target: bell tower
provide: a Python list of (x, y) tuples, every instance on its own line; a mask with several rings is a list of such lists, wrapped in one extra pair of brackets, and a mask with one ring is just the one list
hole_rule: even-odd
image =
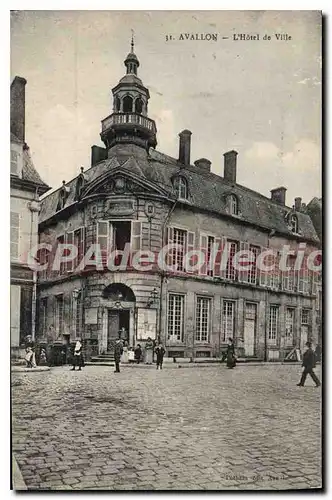
[(124, 62), (126, 69), (126, 74), (112, 90), (113, 100), (113, 113), (102, 121), (102, 127), (101, 138), (108, 150), (118, 143), (128, 143), (135, 144), (148, 150), (151, 147), (155, 148), (157, 144), (156, 135), (157, 132), (155, 122), (148, 117), (148, 101), (150, 97), (149, 91), (143, 84), (137, 74), (140, 63), (134, 51), (134, 41), (132, 36), (131, 43), (131, 50)]

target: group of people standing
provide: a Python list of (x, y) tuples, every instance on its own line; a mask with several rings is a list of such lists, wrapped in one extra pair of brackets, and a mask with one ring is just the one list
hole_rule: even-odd
[[(154, 354), (155, 356), (157, 369), (162, 369), (164, 354), (165, 356), (165, 349), (161, 342), (158, 342), (157, 347), (153, 340), (149, 337), (144, 347), (144, 357), (142, 348), (140, 344), (137, 345), (133, 351), (129, 349), (126, 341), (122, 342), (123, 341), (119, 338), (116, 342), (114, 350), (115, 369), (115, 373), (120, 373), (120, 362), (127, 363), (133, 361), (137, 364), (143, 361), (148, 365), (152, 365), (154, 362)], [(133, 352), (133, 357), (131, 356)]]

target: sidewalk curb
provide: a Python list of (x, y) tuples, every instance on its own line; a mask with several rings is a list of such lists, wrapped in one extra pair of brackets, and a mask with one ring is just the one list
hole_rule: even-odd
[(22, 367), (18, 366), (12, 366), (11, 368), (11, 372), (37, 372), (50, 371), (50, 367), (46, 366), (42, 366), (33, 368)]
[(13, 452), (12, 457), (12, 484), (13, 490), (17, 491), (28, 490), (28, 489), (22, 475), (15, 457)]
[[(191, 363), (186, 362), (182, 363), (163, 363), (163, 369), (186, 368), (197, 368), (199, 367), (204, 368), (226, 366), (226, 363), (217, 362), (203, 363)], [(238, 362), (236, 366), (264, 366), (287, 365), (301, 365), (301, 362)], [(156, 369), (156, 364), (149, 365), (141, 364), (120, 364), (121, 368), (140, 369)], [(114, 367), (114, 363), (106, 363), (90, 362), (86, 362), (85, 365), (88, 366), (95, 366)]]

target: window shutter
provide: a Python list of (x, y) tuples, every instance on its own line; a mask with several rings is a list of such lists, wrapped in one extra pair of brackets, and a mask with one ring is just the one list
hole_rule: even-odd
[[(172, 227), (168, 227), (167, 232), (167, 245), (170, 245), (174, 243), (174, 228)], [(174, 250), (168, 251), (166, 260), (167, 262), (167, 266), (172, 266), (173, 262), (173, 256)]]
[(102, 261), (102, 265), (106, 263), (108, 258), (108, 253), (109, 231), (109, 222), (107, 221), (101, 220), (97, 222), (97, 242), (100, 248), (101, 257)]
[[(193, 232), (188, 231), (187, 234), (187, 253), (192, 251), (194, 250), (195, 242), (195, 233)], [(189, 265), (192, 266), (195, 264), (194, 260), (192, 256), (189, 260)], [(186, 272), (193, 273), (193, 271), (189, 270), (188, 272), (186, 269)]]
[[(73, 245), (74, 241), (74, 234), (73, 232), (69, 232), (66, 236), (66, 244), (69, 245)], [(71, 260), (66, 263), (67, 271), (68, 272), (72, 272), (73, 268), (73, 260), (71, 257)], [(68, 249), (67, 254), (69, 251)]]
[(273, 280), (272, 287), (275, 289), (279, 290), (280, 288), (280, 277), (281, 273), (280, 268), (280, 256), (281, 256), (279, 252), (276, 252), (274, 256), (274, 260), (273, 265), (274, 263), (273, 274)]
[(207, 245), (208, 241), (207, 235), (203, 234), (200, 234), (200, 251), (203, 253), (204, 257), (204, 262), (199, 271), (200, 274), (202, 275), (206, 275), (207, 273)]
[(215, 238), (214, 245), (214, 251), (212, 257), (212, 258), (214, 262), (214, 270), (213, 275), (216, 277), (220, 277), (221, 267), (221, 238)]
[(11, 231), (10, 237), (11, 235), (11, 246), (10, 244), (11, 252), (11, 258), (16, 260), (19, 256), (19, 234), (20, 230), (19, 225), (19, 218), (20, 220), (19, 214), (14, 212), (10, 212), (10, 227)]
[(131, 243), (131, 247), (132, 251), (140, 250), (142, 246), (141, 242), (142, 238), (142, 226), (141, 221), (132, 221), (132, 226)]
[[(262, 265), (259, 273), (260, 275), (260, 280), (259, 282), (261, 286), (267, 286), (268, 284), (268, 276), (269, 272), (262, 269)], [(268, 265), (269, 263), (267, 258), (265, 257), (262, 263), (262, 261), (261, 260), (261, 264), (264, 264), (264, 266)], [(262, 247), (261, 249), (261, 253), (262, 253), (268, 250), (268, 248)]]
[(11, 174), (16, 175), (18, 175), (18, 154), (16, 151), (12, 150), (11, 151)]
[[(246, 264), (247, 263), (248, 265), (249, 249), (249, 244), (248, 242), (240, 241), (240, 251), (244, 251), (248, 252), (240, 259), (241, 266)], [(250, 262), (248, 266), (245, 270), (239, 270), (238, 274), (238, 278), (240, 282), (248, 282), (249, 278), (249, 269), (253, 264)], [(239, 261), (237, 264), (239, 265)]]
[(226, 277), (227, 267), (227, 237), (223, 237), (221, 238), (220, 257), (220, 277), (224, 278)]

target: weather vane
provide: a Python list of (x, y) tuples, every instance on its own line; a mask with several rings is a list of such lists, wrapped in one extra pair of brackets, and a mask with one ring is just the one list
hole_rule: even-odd
[(134, 31), (135, 30), (131, 29), (132, 34), (131, 41), (131, 52), (134, 52)]

